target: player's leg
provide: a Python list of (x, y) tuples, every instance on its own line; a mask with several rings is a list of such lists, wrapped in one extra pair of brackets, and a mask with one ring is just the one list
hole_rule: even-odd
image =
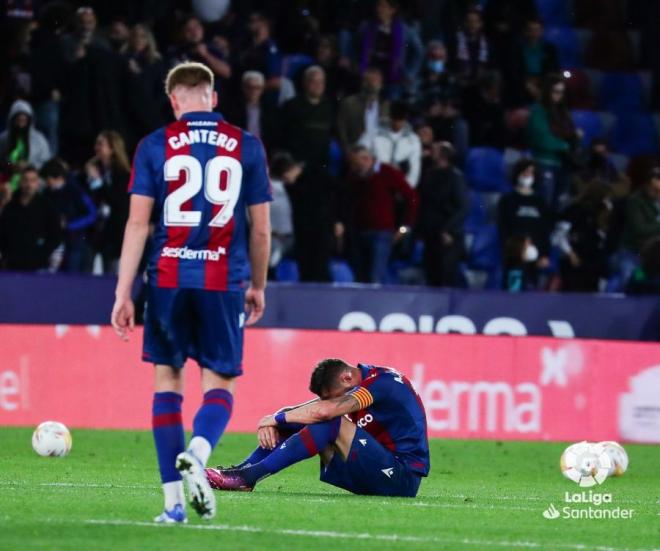
[(172, 522), (185, 520), (184, 503), (184, 494), (182, 478), (175, 466), (176, 457), (185, 449), (185, 438), (181, 414), (181, 409), (183, 398), (183, 387), (182, 372), (165, 365), (155, 365), (155, 380), (152, 413), (152, 430), (157, 453), (159, 467), (164, 496), (164, 513), (155, 520), (162, 522)]
[(232, 413), (235, 378), (242, 373), (243, 324), (244, 312), (244, 294), (240, 292), (219, 292), (199, 290), (191, 290), (192, 302), (196, 322), (192, 330), (190, 356), (196, 360), (201, 368), (203, 399), (194, 419), (192, 438), (187, 450), (177, 457), (177, 467), (184, 477), (188, 486), (190, 503), (200, 516), (211, 519), (215, 513), (215, 499), (204, 470), (210, 454), (224, 432)]
[(188, 344), (188, 321), (185, 310), (185, 294), (175, 289), (161, 289), (149, 286), (147, 290), (147, 307), (145, 312), (143, 360), (153, 362), (155, 366), (154, 375), (154, 390), (152, 410), (152, 427), (165, 501), (164, 513), (157, 518), (157, 522), (185, 522), (183, 486), (180, 473), (175, 468), (176, 457), (185, 447), (184, 433), (181, 415), (181, 407), (183, 399), (183, 381), (181, 369), (183, 365)]
[(202, 379), (203, 401), (195, 416), (193, 423), (193, 434), (188, 449), (206, 466), (209, 456), (223, 433), (231, 417), (233, 402), (233, 394), (235, 385), (234, 378), (227, 378), (203, 367), (202, 371)]
[(289, 437), (257, 464), (247, 466), (243, 468), (224, 471), (208, 470), (209, 481), (214, 488), (226, 490), (251, 491), (257, 482), (282, 470), (294, 464), (319, 454), (329, 446), (333, 446), (338, 437), (344, 419), (339, 417), (328, 421), (308, 425), (298, 432)]
[(386, 448), (365, 430), (353, 426), (353, 438), (338, 439), (335, 454), (323, 454), (324, 463), (321, 468), (321, 481), (344, 489), (357, 494), (404, 497), (414, 497), (417, 493), (421, 478), (418, 474), (410, 471)]

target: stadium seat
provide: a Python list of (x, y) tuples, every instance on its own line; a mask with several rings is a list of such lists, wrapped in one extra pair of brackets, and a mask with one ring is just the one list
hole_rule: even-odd
[(314, 61), (313, 58), (305, 54), (291, 54), (283, 57), (282, 62), (282, 75), (290, 79), (294, 80), (299, 72), (312, 65)]
[(545, 30), (545, 39), (553, 44), (557, 48), (559, 60), (562, 69), (574, 69), (582, 66), (581, 53), (578, 37), (573, 29), (569, 27), (550, 27)]
[(500, 245), (497, 227), (493, 225), (487, 225), (479, 228), (473, 233), (468, 255), (468, 264), (471, 269), (480, 270), (490, 272), (500, 267)]
[(567, 6), (567, 0), (536, 0), (536, 6), (540, 18), (546, 26), (566, 26), (570, 24)]
[(343, 164), (343, 153), (340, 145), (337, 140), (333, 140), (330, 142), (329, 155), (329, 164), (328, 169), (332, 176), (336, 178), (340, 176)]
[(618, 112), (634, 112), (643, 111), (645, 106), (642, 78), (636, 73), (604, 73), (600, 82), (598, 96), (599, 107), (604, 110)]
[(298, 265), (296, 261), (291, 259), (283, 259), (277, 266), (275, 270), (276, 281), (285, 282), (295, 283), (300, 281)]
[(591, 111), (576, 110), (571, 112), (571, 116), (575, 126), (583, 131), (582, 144), (583, 147), (588, 147), (595, 138), (601, 138), (605, 137), (605, 132), (600, 115), (599, 114)]
[(480, 193), (472, 190), (469, 193), (470, 208), (466, 219), (464, 225), (465, 230), (472, 233), (478, 231), (478, 229), (486, 224), (486, 216), (485, 207)]
[(650, 115), (642, 113), (632, 113), (618, 116), (610, 137), (610, 144), (613, 151), (617, 153), (629, 156), (652, 154), (656, 154), (658, 150), (658, 145), (656, 129), (653, 119)]
[(334, 259), (330, 261), (329, 268), (331, 276), (333, 282), (338, 283), (354, 283), (355, 279), (353, 271), (350, 266), (346, 261), (339, 259)]
[(511, 186), (506, 177), (505, 173), (504, 158), (502, 152), (494, 148), (486, 147), (476, 147), (468, 150), (465, 168), (466, 179), (471, 188), (478, 191), (485, 191), (504, 192), (509, 191)]

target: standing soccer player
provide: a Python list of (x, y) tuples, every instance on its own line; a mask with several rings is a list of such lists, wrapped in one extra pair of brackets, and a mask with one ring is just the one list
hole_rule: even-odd
[[(212, 72), (202, 63), (183, 63), (173, 68), (167, 76), (165, 88), (177, 121), (146, 136), (137, 147), (129, 188), (131, 195), (130, 212), (126, 227), (111, 323), (123, 340), (134, 327), (134, 307), (130, 293), (146, 243), (153, 208), (158, 215), (147, 269), (148, 279), (144, 329), (143, 360), (155, 364), (152, 426), (165, 500), (164, 512), (154, 520), (165, 523), (186, 522), (182, 476), (187, 485), (191, 505), (203, 519), (215, 516), (215, 500), (203, 469), (228, 422), (232, 412), (234, 379), (242, 373), (243, 325), (255, 323), (262, 315), (265, 307), (264, 293), (270, 247), (269, 203), (271, 194), (263, 148), (257, 138), (225, 122), (220, 114), (212, 112), (217, 103)], [(201, 369), (203, 401), (193, 421), (193, 437), (186, 449), (181, 413), (183, 394), (182, 368), (188, 356), (197, 361)], [(247, 291), (242, 287), (251, 274), (251, 282)], [(249, 253), (248, 248), (248, 215), (249, 211)]]

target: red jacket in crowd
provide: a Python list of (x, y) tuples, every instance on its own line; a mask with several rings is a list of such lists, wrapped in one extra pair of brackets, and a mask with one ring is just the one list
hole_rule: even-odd
[[(410, 187), (401, 171), (390, 165), (376, 162), (372, 173), (366, 177), (362, 177), (355, 175), (349, 176), (349, 187), (353, 198), (355, 227), (359, 231), (395, 231), (400, 223), (407, 226), (414, 226), (418, 205), (417, 193)], [(399, 200), (405, 204), (403, 218), (400, 222), (396, 220), (396, 204)]]

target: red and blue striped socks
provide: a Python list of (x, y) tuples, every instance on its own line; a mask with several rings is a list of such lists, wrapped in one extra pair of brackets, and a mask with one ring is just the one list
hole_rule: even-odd
[(193, 422), (193, 437), (188, 448), (205, 466), (212, 451), (225, 429), (231, 416), (233, 404), (233, 395), (226, 389), (212, 389), (204, 394), (203, 402), (196, 415)]

